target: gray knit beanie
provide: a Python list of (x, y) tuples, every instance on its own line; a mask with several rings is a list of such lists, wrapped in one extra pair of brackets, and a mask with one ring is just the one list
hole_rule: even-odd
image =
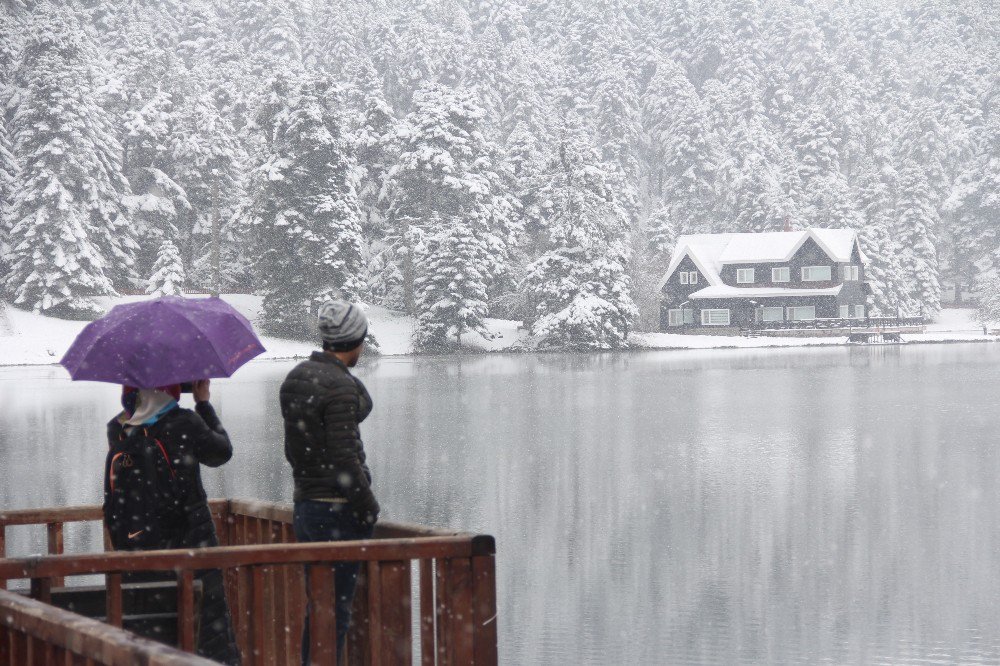
[(363, 342), (366, 336), (368, 327), (368, 320), (360, 305), (341, 300), (329, 300), (320, 306), (318, 314), (318, 326), (325, 348), (335, 351), (347, 351), (355, 348)]

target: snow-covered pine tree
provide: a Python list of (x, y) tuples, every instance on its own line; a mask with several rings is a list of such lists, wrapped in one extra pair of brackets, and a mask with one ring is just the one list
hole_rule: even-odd
[(16, 75), (16, 83), (22, 88), (13, 120), (14, 152), (23, 162), (14, 181), (8, 244), (6, 286), (17, 306), (56, 316), (88, 318), (99, 313), (96, 297), (115, 294), (109, 261), (131, 267), (131, 257), (126, 252), (130, 235), (116, 238), (121, 192), (117, 190), (116, 157), (107, 150), (114, 140), (107, 136), (101, 109), (94, 102), (85, 36), (72, 14), (46, 3), (38, 7)]
[(900, 259), (910, 294), (920, 305), (920, 314), (933, 318), (940, 314), (941, 300), (940, 271), (934, 231), (939, 224), (939, 213), (933, 204), (934, 194), (921, 165), (906, 160), (900, 172), (899, 199), (897, 204), (898, 218), (896, 236), (900, 245)]
[(435, 212), (442, 219), (460, 218), (469, 222), (478, 237), (489, 249), (486, 264), (482, 267), (490, 289), (502, 281), (510, 268), (508, 258), (516, 240), (518, 222), (507, 186), (510, 177), (498, 146), (485, 138), (481, 125), (483, 114), (470, 91), (450, 89), (440, 85), (433, 85), (414, 94), (412, 111), (399, 131), (400, 154), (397, 163), (389, 170), (388, 180), (391, 202), (388, 213), (388, 244), (403, 261), (398, 271), (403, 275), (404, 305), (409, 313), (415, 311), (413, 254), (408, 239), (414, 238), (412, 230), (431, 232)]
[(185, 279), (184, 270), (179, 251), (175, 245), (169, 240), (164, 240), (160, 245), (157, 258), (147, 283), (146, 293), (153, 297), (168, 296), (182, 296)]
[(456, 347), (461, 345), (463, 335), (474, 332), (489, 337), (485, 322), (487, 315), (487, 277), (481, 268), (487, 264), (487, 251), (470, 224), (457, 218), (431, 225), (433, 229), (424, 239), (416, 253), (417, 276), (415, 281), (417, 316), (417, 325), (414, 337), (415, 346), (422, 349), (438, 349), (448, 346), (450, 337), (454, 337)]
[(126, 112), (123, 119), (126, 162), (126, 170), (133, 194), (125, 198), (124, 203), (130, 212), (139, 242), (136, 261), (140, 274), (148, 275), (159, 254), (162, 243), (166, 240), (175, 241), (179, 236), (178, 223), (191, 209), (186, 193), (167, 172), (173, 172), (174, 160), (169, 148), (176, 132), (173, 116), (173, 104), (170, 94), (159, 88), (153, 92), (145, 103)]
[(978, 282), (978, 303), (975, 315), (976, 321), (986, 329), (1000, 325), (1000, 273), (993, 272), (993, 274), (981, 276)]
[(290, 92), (284, 107), (273, 116), (273, 124), (268, 128), (269, 144), (253, 174), (250, 187), (249, 231), (253, 237), (258, 288), (263, 296), (262, 325), (266, 330), (282, 336), (309, 337), (315, 332), (312, 316), (321, 302), (334, 294), (355, 300), (362, 284), (362, 252), (361, 213), (356, 192), (356, 165), (349, 149), (345, 119), (338, 100), (329, 94), (324, 82), (309, 79), (283, 87)]
[(547, 250), (528, 267), (523, 286), (534, 306), (533, 335), (540, 347), (571, 349), (613, 349), (627, 346), (629, 332), (638, 313), (630, 293), (630, 281), (626, 270), (629, 254), (627, 213), (616, 200), (603, 164), (591, 138), (586, 134), (578, 117), (571, 111), (562, 126), (557, 155), (550, 168), (548, 182), (543, 186), (540, 199), (545, 202), (543, 212), (548, 237)]

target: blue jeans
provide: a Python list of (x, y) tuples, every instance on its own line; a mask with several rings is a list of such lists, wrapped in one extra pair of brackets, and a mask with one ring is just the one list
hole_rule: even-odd
[[(311, 542), (357, 540), (372, 538), (373, 526), (361, 524), (354, 516), (349, 504), (307, 500), (295, 502), (293, 526), (298, 542)], [(338, 662), (343, 652), (343, 648), (350, 624), (352, 606), (360, 562), (341, 562), (333, 565), (336, 600), (335, 606)], [(302, 664), (309, 665), (309, 621), (310, 609), (308, 604), (302, 638)], [(308, 566), (305, 573), (308, 577)]]

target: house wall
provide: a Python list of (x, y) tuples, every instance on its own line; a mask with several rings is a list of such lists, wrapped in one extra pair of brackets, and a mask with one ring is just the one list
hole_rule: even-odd
[[(726, 264), (722, 269), (721, 278), (726, 285), (743, 288), (758, 287), (818, 288), (831, 288), (843, 283), (842, 267), (850, 264), (834, 262), (812, 238), (808, 238), (804, 244), (789, 262), (769, 263)], [(806, 266), (831, 266), (831, 281), (813, 282), (803, 282), (801, 269)], [(786, 266), (790, 268), (790, 283), (772, 283), (771, 269)], [(755, 268), (754, 283), (737, 283), (737, 270), (744, 268)], [(852, 264), (861, 266), (859, 273), (860, 282), (865, 279), (863, 266), (855, 246)]]
[[(663, 302), (674, 308), (688, 299), (691, 294), (710, 285), (706, 277), (697, 267), (690, 257), (686, 256), (672, 275), (663, 286), (661, 290)], [(694, 285), (680, 283), (679, 274), (683, 272), (698, 272), (698, 283)]]

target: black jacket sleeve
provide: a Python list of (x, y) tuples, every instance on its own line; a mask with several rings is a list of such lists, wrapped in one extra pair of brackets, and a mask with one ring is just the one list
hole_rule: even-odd
[(352, 508), (359, 518), (368, 522), (374, 523), (378, 516), (380, 509), (370, 485), (370, 475), (364, 463), (362, 449), (357, 437), (358, 419), (358, 412), (360, 408), (360, 391), (355, 383), (350, 385), (339, 387), (331, 394), (324, 407), (325, 443), (329, 453), (329, 460), (339, 472), (337, 482)]
[(223, 465), (231, 459), (233, 450), (229, 437), (222, 425), (220, 420), (211, 404), (206, 401), (197, 403), (185, 433), (194, 455), (198, 462), (210, 467), (217, 467)]

